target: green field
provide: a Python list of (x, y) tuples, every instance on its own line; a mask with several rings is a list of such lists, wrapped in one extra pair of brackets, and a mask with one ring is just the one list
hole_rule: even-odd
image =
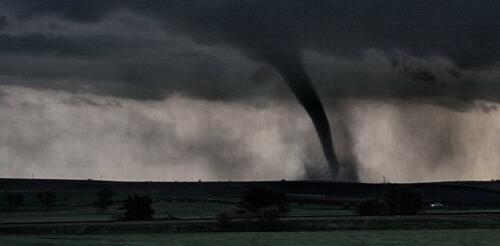
[[(158, 219), (167, 218), (171, 215), (179, 219), (198, 218), (214, 218), (217, 213), (235, 208), (240, 194), (207, 192), (199, 188), (188, 190), (182, 188), (173, 190), (141, 189), (131, 190), (116, 188), (116, 193), (113, 198), (115, 205), (109, 207), (107, 212), (100, 214), (92, 204), (96, 198), (95, 193), (105, 186), (81, 189), (75, 189), (71, 187), (62, 190), (60, 189), (46, 188), (40, 190), (50, 190), (55, 196), (55, 203), (50, 206), (42, 205), (36, 196), (37, 191), (31, 187), (27, 189), (10, 191), (0, 189), (0, 223), (60, 222), (71, 221), (114, 221), (124, 213), (120, 208), (127, 196), (132, 194), (149, 195), (154, 201), (153, 207), (155, 211), (154, 218)], [(355, 210), (336, 205), (307, 203), (291, 203), (290, 216), (324, 216), (347, 215), (355, 214)], [(7, 203), (7, 197), (9, 193), (22, 194), (25, 200), (22, 206), (14, 208)]]
[[(92, 203), (95, 198), (95, 191), (86, 191), (84, 192), (54, 192), (56, 199), (56, 203), (51, 206), (44, 206), (37, 200), (35, 192), (24, 192), (25, 201), (22, 207), (13, 209), (8, 206), (5, 198), (8, 192), (0, 192), (0, 223), (39, 222), (89, 221), (115, 220), (124, 212), (119, 209), (122, 205), (122, 202), (128, 194), (134, 194), (134, 192), (127, 193), (123, 192), (118, 193), (114, 198), (116, 205), (111, 206), (108, 211), (102, 214), (97, 212)], [(177, 194), (174, 199), (167, 193), (157, 192), (139, 193), (151, 195), (154, 201), (153, 207), (155, 210), (154, 218), (166, 218), (169, 214), (179, 218), (195, 218), (214, 217), (218, 212), (229, 210), (236, 207), (237, 199), (228, 198), (223, 196), (214, 197), (199, 195), (195, 201), (186, 199), (187, 195)], [(332, 205), (310, 204), (303, 204), (299, 205), (292, 203), (290, 215), (306, 216), (309, 215), (345, 215), (354, 214), (354, 210)], [(223, 202), (216, 202), (219, 200)]]
[(321, 232), (256, 232), (234, 233), (210, 233), (162, 234), (129, 234), (107, 235), (61, 236), (8, 236), (0, 237), (0, 245), (62, 245), (134, 245), (174, 245), (178, 246), (189, 245), (233, 245), (244, 246), (271, 245), (275, 246), (312, 245), (473, 245), (477, 246), (486, 245), (500, 245), (500, 230), (492, 230), (412, 230), (404, 231), (394, 230), (372, 231), (343, 231)]
[[(154, 201), (153, 206), (156, 212), (154, 218), (168, 218), (170, 214), (177, 218), (201, 218), (214, 217), (218, 213), (235, 207), (243, 191), (255, 186), (264, 185), (285, 191), (292, 196), (289, 216), (324, 216), (353, 215), (357, 213), (351, 204), (361, 200), (376, 196), (388, 184), (370, 184), (303, 181), (253, 182), (116, 182), (85, 180), (56, 180), (0, 179), (0, 223), (86, 221), (116, 220), (124, 212), (119, 209), (128, 195), (134, 194), (149, 195)], [(446, 205), (446, 208), (436, 209), (426, 208), (427, 213), (451, 211), (489, 211), (498, 210), (500, 206), (500, 182), (450, 182), (441, 183), (406, 184), (421, 191), (427, 203), (438, 201)], [(104, 214), (97, 213), (92, 203), (95, 199), (95, 193), (103, 188), (109, 188), (117, 193), (114, 198), (115, 204)], [(43, 206), (36, 197), (37, 191), (50, 191), (56, 195), (56, 202), (51, 206)], [(7, 204), (6, 198), (9, 193), (23, 194), (25, 201), (21, 207), (13, 208)]]
[[(464, 182), (404, 184), (421, 192), (425, 204), (438, 202), (446, 205), (439, 208), (428, 206), (418, 215), (372, 216), (358, 216), (354, 206), (360, 201), (376, 197), (388, 186), (404, 186), (397, 184), (368, 184), (298, 181), (256, 182), (118, 182), (83, 180), (30, 180), (0, 179), (0, 234), (0, 245), (181, 245), (400, 245), (500, 245), (500, 182)], [(270, 227), (260, 224), (255, 220), (239, 217), (229, 222), (222, 223), (214, 218), (219, 212), (235, 209), (242, 194), (250, 188), (263, 185), (286, 192), (290, 202), (290, 213)], [(123, 212), (120, 208), (129, 194), (149, 195), (152, 199), (155, 212), (153, 220), (145, 221), (123, 221), (119, 219)], [(114, 205), (102, 215), (93, 205), (97, 191), (107, 187), (115, 192)], [(36, 195), (41, 191), (49, 191), (55, 195), (55, 202), (49, 206), (42, 204)], [(9, 203), (7, 198), (10, 193), (22, 194), (25, 203), (16, 207)]]

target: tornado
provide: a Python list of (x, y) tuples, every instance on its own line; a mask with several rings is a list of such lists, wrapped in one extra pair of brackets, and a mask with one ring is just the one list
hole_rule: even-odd
[[(166, 5), (158, 9), (159, 18), (166, 20), (167, 26), (171, 28), (177, 25), (177, 30), (200, 42), (205, 42), (209, 40), (213, 43), (221, 43), (236, 48), (257, 61), (268, 63), (281, 75), (292, 92), (309, 116), (314, 126), (320, 141), (325, 158), (329, 166), (331, 177), (337, 179), (344, 175), (338, 172), (343, 172), (344, 168), (340, 166), (335, 153), (329, 121), (322, 103), (305, 69), (301, 53), (304, 49), (305, 40), (311, 36), (301, 35), (305, 29), (300, 18), (306, 18), (300, 13), (305, 13), (302, 5), (294, 8), (288, 8), (289, 1), (258, 1), (220, 2), (214, 5), (178, 4), (166, 1)], [(271, 9), (274, 11), (272, 15), (262, 14)], [(162, 10), (170, 11), (166, 15)], [(184, 8), (189, 9), (189, 12), (184, 12)], [(295, 18), (295, 15), (303, 17)]]
[(287, 85), (309, 116), (312, 121), (321, 144), (324, 156), (329, 165), (329, 169), (332, 179), (339, 179), (339, 163), (336, 156), (332, 139), (333, 138), (329, 121), (322, 103), (307, 73), (303, 64), (302, 57), (296, 52), (284, 53), (277, 56), (275, 52), (272, 57), (267, 57), (267, 62), (276, 69), (283, 78)]

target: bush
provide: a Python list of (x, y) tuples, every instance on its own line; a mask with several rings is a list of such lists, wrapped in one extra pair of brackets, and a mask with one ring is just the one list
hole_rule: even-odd
[(51, 206), (55, 201), (55, 197), (54, 193), (47, 191), (42, 191), (44, 192), (39, 192), (37, 193), (37, 197), (40, 202), (46, 206)]
[(416, 214), (422, 210), (423, 206), (423, 200), (421, 194), (417, 191), (407, 188), (400, 188), (392, 187), (384, 190), (380, 196), (375, 199), (367, 200), (359, 204), (358, 211), (360, 215), (405, 215)]
[(104, 213), (108, 208), (110, 206), (114, 204), (112, 197), (114, 196), (114, 192), (106, 188), (103, 189), (96, 193), (96, 199), (93, 203), (93, 204), (97, 209), (100, 213)]
[(259, 210), (256, 215), (259, 222), (263, 225), (267, 226), (271, 226), (275, 224), (280, 216), (280, 209), (276, 207), (266, 207)]
[(24, 201), (24, 196), (21, 194), (17, 194), (9, 193), (7, 196), (7, 202), (9, 206), (15, 207), (19, 207), (23, 205)]
[(369, 199), (371, 200), (367, 200), (360, 203), (357, 209), (358, 209), (358, 214), (367, 216), (370, 215), (380, 215), (382, 214), (382, 210), (383, 204), (377, 199)]
[(423, 200), (421, 194), (417, 191), (407, 188), (388, 188), (382, 193), (381, 198), (383, 202), (383, 214), (395, 214), (404, 215), (417, 214), (423, 207)]
[(286, 194), (286, 193), (266, 187), (256, 187), (249, 190), (244, 193), (238, 206), (242, 209), (249, 212), (256, 214), (260, 210), (266, 208), (273, 207), (277, 209), (281, 214), (289, 212), (288, 200)]
[(261, 226), (266, 227), (274, 226), (281, 215), (288, 213), (289, 209), (288, 198), (284, 192), (261, 186), (262, 187), (256, 187), (249, 190), (244, 193), (238, 205), (239, 211), (241, 214), (248, 218), (256, 218)]
[(227, 211), (223, 211), (216, 214), (216, 218), (218, 223), (223, 226), (226, 226), (231, 222), (232, 218), (231, 214)]
[(154, 212), (151, 206), (152, 204), (152, 199), (148, 196), (143, 196), (133, 195), (128, 197), (123, 206), (120, 210), (125, 210), (125, 213), (123, 219), (128, 220), (146, 220), (151, 219)]

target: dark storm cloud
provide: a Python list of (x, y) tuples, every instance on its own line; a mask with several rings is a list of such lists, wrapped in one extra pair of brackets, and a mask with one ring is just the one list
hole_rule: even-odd
[[(232, 43), (242, 48), (249, 48), (251, 52), (255, 52), (255, 45), (271, 55), (278, 55), (286, 49), (309, 48), (339, 56), (355, 56), (370, 48), (388, 51), (400, 50), (419, 57), (432, 55), (445, 56), (462, 68), (478, 68), (496, 63), (499, 55), (499, 33), (500, 5), (494, 1), (397, 1), (393, 0), (374, 3), (363, 1), (310, 1), (221, 1), (211, 4), (207, 1), (194, 1), (175, 4), (170, 2), (152, 10), (160, 18), (167, 18), (169, 26), (178, 25), (200, 39), (209, 42), (217, 39)], [(146, 10), (150, 5), (135, 7)]]
[(34, 33), (19, 36), (2, 34), (0, 37), (0, 52), (4, 54), (33, 55), (71, 56), (88, 57), (104, 55), (104, 53), (117, 52), (132, 46), (142, 45), (137, 40), (132, 44), (122, 40), (110, 35), (103, 35), (78, 38), (74, 38), (61, 35), (55, 35), (40, 33)]
[[(390, 79), (400, 74), (416, 82), (409, 87), (420, 88), (419, 81), (425, 82), (429, 88), (421, 95), (428, 96), (427, 91), (439, 91), (431, 94), (461, 94), (468, 86), (439, 88), (450, 82), (465, 83), (480, 83), (461, 76), (466, 71), (481, 72), (497, 68), (500, 51), (500, 4), (494, 1), (398, 1), (392, 0), (374, 3), (359, 0), (349, 1), (201, 1), (103, 1), (91, 0), (66, 2), (57, 0), (43, 1), (24, 0), (20, 1), (3, 0), (2, 5), (18, 26), (30, 25), (46, 18), (59, 18), (61, 22), (75, 23), (72, 32), (59, 33), (48, 25), (35, 33), (19, 29), (21, 33), (2, 33), (0, 50), (3, 54), (88, 57), (95, 56), (94, 60), (105, 60), (109, 63), (119, 64), (121, 58), (110, 59), (109, 55), (128, 54), (130, 58), (145, 52), (144, 47), (157, 48), (158, 32), (166, 32), (170, 35), (182, 35), (203, 45), (234, 48), (257, 61), (270, 63), (275, 69), (281, 60), (299, 59), (303, 50), (312, 50), (321, 54), (347, 59), (360, 58), (369, 50), (378, 50), (387, 54), (389, 58), (395, 53), (424, 61), (417, 65), (399, 61), (393, 72), (386, 75)], [(162, 80), (152, 74), (166, 75), (160, 70), (168, 69), (162, 62), (178, 58), (169, 54), (163, 54), (164, 59), (156, 59), (147, 66), (138, 66), (125, 77), (118, 72), (112, 80), (103, 72), (106, 81), (118, 81), (141, 80), (146, 89), (173, 91), (192, 94), (201, 83), (175, 83), (175, 78)], [(114, 14), (121, 11), (129, 11), (147, 20), (143, 23), (160, 25), (162, 29), (145, 31), (138, 36), (128, 37), (141, 29), (120, 30), (108, 35), (91, 33), (83, 26), (90, 26), (107, 30), (107, 19), (114, 18), (121, 23), (128, 20), (117, 18)], [(228, 79), (217, 72), (199, 72), (207, 77), (208, 89), (216, 89), (209, 97), (216, 99), (223, 87), (217, 85)], [(441, 57), (450, 61), (449, 67), (442, 69), (452, 77), (440, 76), (427, 65), (427, 58)], [(250, 88), (262, 72), (257, 65), (240, 86)], [(490, 92), (485, 94), (472, 92), (474, 97), (496, 98), (496, 94)], [(206, 59), (198, 50), (190, 60)], [(186, 49), (178, 55), (189, 56), (194, 52)], [(231, 64), (222, 64), (221, 70), (231, 70)], [(380, 84), (388, 90), (399, 85)], [(7, 22), (7, 17), (1, 17), (0, 23)], [(337, 81), (333, 77), (330, 82), (333, 86)], [(151, 80), (158, 81), (151, 87)], [(163, 45), (173, 47), (172, 42)], [(374, 96), (381, 95), (373, 90)], [(199, 77), (196, 71), (192, 77)], [(76, 38), (74, 32), (80, 32)], [(222, 98), (238, 98), (222, 96)]]
[(0, 31), (6, 28), (7, 28), (8, 24), (7, 17), (3, 16), (0, 16)]
[(422, 65), (420, 64), (409, 64), (407, 58), (403, 55), (399, 54), (389, 54), (392, 67), (397, 71), (415, 80), (417, 80), (431, 83), (436, 81), (436, 76)]
[(53, 15), (75, 21), (84, 22), (98, 22), (106, 14), (114, 9), (119, 1), (111, 0), (104, 1), (96, 0), (72, 1), (68, 2), (64, 1), (56, 0), (39, 1), (25, 0), (16, 1), (10, 0), (6, 0), (4, 6), (7, 6), (17, 10), (17, 17), (21, 19), (28, 19), (48, 15)]

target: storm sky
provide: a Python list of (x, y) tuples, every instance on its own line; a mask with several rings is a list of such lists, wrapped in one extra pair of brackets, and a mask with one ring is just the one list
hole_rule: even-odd
[(366, 1), (354, 0), (322, 1), (276, 0), (272, 1), (196, 0), (190, 1), (0, 0), (0, 177), (86, 178), (176, 180), (328, 179), (329, 175), (320, 144), (310, 119), (285, 83), (282, 63), (297, 64), (306, 72), (323, 103), (330, 121), (335, 149), (340, 163), (346, 163), (361, 181), (377, 182), (386, 179), (396, 182), (462, 179), (490, 179), (500, 177), (500, 116), (497, 103), (500, 98), (500, 3), (492, 0), (462, 1)]

